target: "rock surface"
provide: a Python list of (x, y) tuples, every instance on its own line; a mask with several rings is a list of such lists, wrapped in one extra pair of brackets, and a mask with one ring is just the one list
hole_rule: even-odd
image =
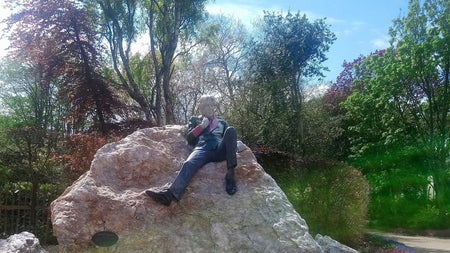
[(28, 232), (22, 232), (22, 233), (9, 236), (6, 240), (0, 240), (0, 252), (5, 253), (47, 253), (47, 251), (42, 248), (38, 239), (32, 233)]
[(183, 135), (184, 127), (180, 126), (165, 126), (167, 127), (142, 129), (117, 142), (108, 144), (99, 149), (92, 162), (90, 170), (83, 175), (56, 200), (51, 205), (53, 229), (61, 252), (97, 252), (92, 240), (93, 235), (101, 231), (112, 231), (119, 237), (118, 242), (108, 248), (108, 252), (152, 252), (286, 252), (323, 252), (322, 248), (309, 234), (306, 222), (300, 217), (276, 183), (257, 162), (251, 150), (247, 149), (238, 154), (238, 165), (236, 172), (238, 191), (233, 197), (226, 194), (224, 183), (226, 168), (225, 162), (207, 164), (194, 177), (180, 202), (174, 203), (169, 207), (163, 206), (150, 199), (144, 192), (148, 187), (157, 187), (172, 182), (185, 159), (191, 151)]
[(317, 242), (321, 247), (323, 251), (323, 253), (357, 253), (359, 252), (345, 245), (340, 244), (340, 243), (328, 236), (323, 236), (319, 234), (317, 234), (315, 238)]

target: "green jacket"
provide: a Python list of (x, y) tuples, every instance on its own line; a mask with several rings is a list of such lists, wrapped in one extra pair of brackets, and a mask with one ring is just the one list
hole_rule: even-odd
[(195, 147), (195, 149), (206, 150), (215, 150), (221, 142), (226, 129), (229, 127), (226, 121), (222, 119), (215, 118), (211, 121), (209, 126), (202, 130), (200, 125), (202, 121), (202, 117), (191, 117), (189, 121), (188, 130), (187, 140), (190, 145)]

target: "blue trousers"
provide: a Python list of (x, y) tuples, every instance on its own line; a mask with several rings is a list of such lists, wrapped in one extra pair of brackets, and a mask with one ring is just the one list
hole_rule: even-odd
[(236, 152), (236, 147), (237, 135), (234, 127), (228, 127), (225, 131), (223, 138), (221, 142), (216, 150), (208, 150), (194, 149), (194, 150), (183, 164), (180, 171), (169, 189), (174, 197), (178, 200), (180, 200), (184, 191), (192, 178), (198, 171), (201, 167), (210, 162), (220, 162), (226, 160), (227, 162), (227, 177), (232, 177), (234, 180), (234, 169), (237, 165)]

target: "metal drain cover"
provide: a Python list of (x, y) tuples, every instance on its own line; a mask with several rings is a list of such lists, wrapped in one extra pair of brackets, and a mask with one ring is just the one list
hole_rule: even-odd
[(98, 232), (92, 236), (92, 242), (96, 245), (102, 247), (108, 247), (112, 246), (117, 243), (118, 239), (119, 239), (118, 235), (113, 232), (109, 231), (102, 231)]

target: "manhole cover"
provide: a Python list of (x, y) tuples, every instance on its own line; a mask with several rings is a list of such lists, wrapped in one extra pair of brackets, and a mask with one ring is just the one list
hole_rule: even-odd
[(102, 231), (98, 232), (92, 236), (92, 242), (96, 245), (102, 247), (109, 247), (117, 243), (118, 239), (118, 235), (113, 232), (109, 231)]

